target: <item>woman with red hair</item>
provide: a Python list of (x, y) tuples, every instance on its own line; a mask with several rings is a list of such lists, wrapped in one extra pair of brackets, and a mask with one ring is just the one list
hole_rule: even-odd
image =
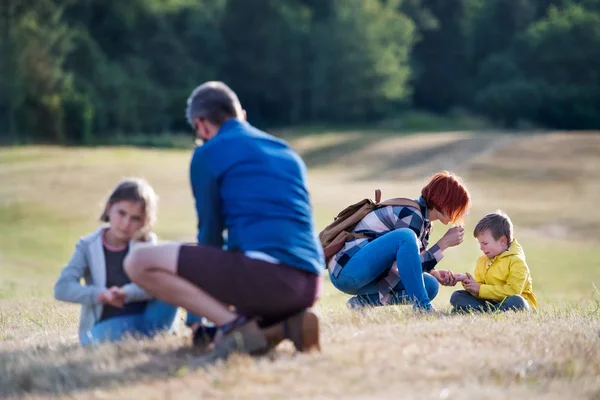
[[(416, 201), (419, 207), (399, 206), (385, 206), (376, 208), (368, 214), (354, 227), (353, 232), (361, 236), (345, 243), (344, 247), (327, 262), (332, 284), (341, 291), (355, 296), (348, 301), (349, 308), (355, 308), (412, 302), (417, 309), (432, 311), (431, 301), (437, 294), (440, 284), (452, 286), (456, 283), (452, 272), (434, 270), (435, 265), (442, 259), (446, 249), (463, 243), (464, 228), (460, 225), (470, 206), (470, 196), (461, 178), (449, 172), (443, 171), (433, 176), (422, 190), (421, 195)], [(450, 228), (436, 244), (427, 249), (432, 222), (437, 220), (446, 226), (449, 222), (458, 226)]]

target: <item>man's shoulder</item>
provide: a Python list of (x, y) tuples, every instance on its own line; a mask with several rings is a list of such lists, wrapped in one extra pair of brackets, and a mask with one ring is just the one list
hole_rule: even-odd
[(192, 155), (191, 162), (192, 166), (198, 165), (199, 164), (203, 164), (208, 157), (210, 157), (211, 151), (211, 147), (208, 142), (206, 143), (201, 145), (195, 148)]
[(249, 143), (257, 143), (261, 146), (276, 146), (287, 149), (291, 149), (291, 146), (284, 140), (251, 125), (247, 123), (241, 127), (242, 133), (243, 138), (241, 142), (244, 143), (244, 139)]
[(218, 170), (225, 168), (229, 165), (249, 159), (253, 159), (260, 154), (271, 155), (275, 152), (284, 152), (288, 154), (290, 159), (298, 162), (299, 156), (287, 142), (244, 122), (233, 125), (228, 127), (227, 131), (223, 132), (195, 149), (192, 158), (192, 165), (196, 170), (196, 166), (202, 166), (203, 169), (212, 168)]

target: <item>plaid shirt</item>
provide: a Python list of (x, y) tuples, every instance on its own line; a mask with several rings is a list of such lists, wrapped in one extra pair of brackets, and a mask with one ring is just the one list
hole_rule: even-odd
[[(397, 206), (389, 206), (378, 208), (367, 214), (355, 227), (352, 233), (359, 233), (368, 237), (353, 239), (345, 243), (344, 247), (330, 260), (328, 267), (333, 276), (337, 278), (343, 268), (356, 253), (372, 241), (396, 229), (409, 228), (415, 232), (420, 250), (420, 255), (423, 271), (430, 272), (443, 257), (443, 252), (437, 244), (427, 250), (431, 227), (431, 223), (428, 218), (428, 211), (424, 200), (421, 196), (417, 201), (420, 205), (420, 215), (413, 207)], [(394, 262), (387, 275), (378, 281), (378, 286), (380, 301), (384, 304), (391, 300), (394, 289), (400, 280), (397, 268)]]

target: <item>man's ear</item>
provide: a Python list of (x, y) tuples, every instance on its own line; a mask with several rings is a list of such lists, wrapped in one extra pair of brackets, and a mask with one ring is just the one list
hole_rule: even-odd
[(205, 123), (202, 119), (199, 118), (195, 120), (196, 134), (198, 136), (205, 142), (208, 138), (208, 130)]
[(241, 118), (242, 116), (242, 121), (247, 121), (247, 113), (245, 109), (242, 109)]

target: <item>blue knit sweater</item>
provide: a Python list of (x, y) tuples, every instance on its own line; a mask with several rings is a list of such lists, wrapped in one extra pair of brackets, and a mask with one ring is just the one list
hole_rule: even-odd
[(228, 250), (255, 251), (263, 252), (290, 266), (318, 274), (324, 271), (323, 252), (315, 231), (306, 180), (306, 168), (301, 158), (287, 143), (263, 132), (240, 120), (230, 119), (222, 125), (216, 136), (195, 150), (190, 167), (190, 177), (198, 218), (198, 243), (223, 247), (223, 232), (227, 232), (227, 246)]

